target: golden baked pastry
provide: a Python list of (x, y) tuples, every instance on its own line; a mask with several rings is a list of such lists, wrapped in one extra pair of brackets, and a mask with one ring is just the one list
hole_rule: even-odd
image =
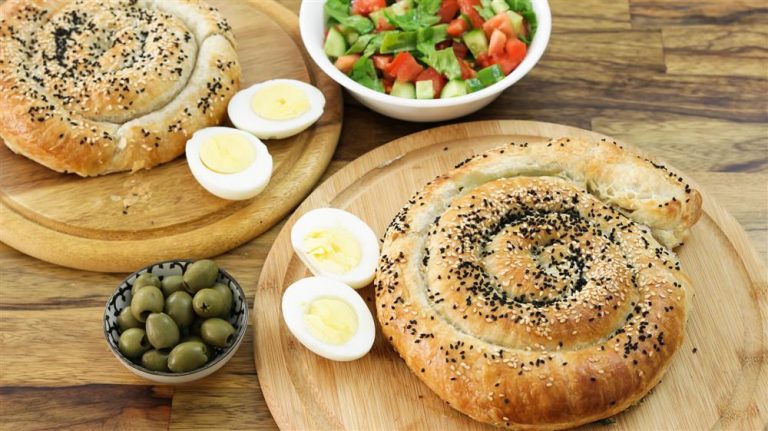
[(509, 144), (471, 158), (423, 187), (396, 216), (386, 232), (375, 283), (377, 317), (387, 338), (414, 373), (451, 406), (477, 420), (502, 427), (517, 429), (563, 429), (611, 416), (635, 403), (658, 383), (682, 341), (692, 289), (674, 253), (668, 248), (679, 244), (700, 215), (701, 196), (663, 166), (633, 154), (610, 142), (591, 142), (566, 138), (540, 143)]
[(0, 5), (0, 137), (11, 150), (57, 171), (89, 176), (119, 171), (147, 168), (172, 160), (183, 152), (187, 139), (198, 129), (219, 123), (225, 117), (228, 100), (239, 88), (240, 70), (229, 25), (217, 10), (198, 0), (8, 0)]

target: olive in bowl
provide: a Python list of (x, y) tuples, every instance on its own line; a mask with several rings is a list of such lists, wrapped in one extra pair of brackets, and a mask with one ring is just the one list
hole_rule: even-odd
[[(107, 301), (104, 317), (104, 332), (108, 346), (121, 363), (134, 373), (150, 380), (170, 384), (183, 383), (206, 377), (221, 368), (234, 354), (243, 340), (247, 326), (248, 312), (244, 292), (235, 279), (210, 260), (174, 260), (156, 263), (143, 268), (127, 277)], [(200, 291), (196, 306), (194, 300)]]

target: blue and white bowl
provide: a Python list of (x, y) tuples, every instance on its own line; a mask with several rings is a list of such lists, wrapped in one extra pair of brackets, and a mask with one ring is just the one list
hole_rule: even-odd
[(130, 304), (133, 284), (137, 277), (144, 273), (149, 272), (162, 279), (167, 276), (176, 275), (181, 275), (193, 261), (189, 260), (173, 260), (160, 262), (150, 265), (135, 272), (123, 280), (107, 302), (103, 320), (105, 338), (111, 351), (123, 365), (135, 374), (147, 379), (162, 383), (173, 384), (185, 383), (203, 378), (213, 373), (219, 369), (234, 355), (244, 338), (248, 321), (248, 306), (243, 290), (234, 278), (220, 268), (216, 283), (226, 284), (231, 289), (233, 296), (233, 305), (232, 312), (228, 320), (236, 330), (236, 339), (228, 348), (212, 348), (214, 353), (212, 359), (201, 368), (191, 371), (182, 373), (160, 372), (147, 369), (125, 357), (118, 349), (119, 330), (117, 323), (117, 318), (120, 312)]

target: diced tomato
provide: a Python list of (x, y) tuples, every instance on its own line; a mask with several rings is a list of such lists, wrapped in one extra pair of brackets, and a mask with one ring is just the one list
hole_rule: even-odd
[(459, 60), (459, 62), (461, 69), (462, 75), (462, 79), (467, 79), (472, 78), (476, 76), (476, 73), (474, 69), (464, 60)]
[(490, 56), (486, 53), (482, 53), (476, 57), (476, 63), (479, 68), (484, 68), (490, 66), (492, 63), (493, 65), (492, 60)]
[(491, 35), (489, 44), (489, 48), (488, 53), (492, 57), (500, 56), (504, 54), (505, 47), (507, 40), (507, 36), (501, 31), (497, 29), (494, 29)]
[(396, 28), (384, 17), (379, 17), (377, 24), (376, 22), (376, 27), (375, 31), (378, 32), (393, 30)]
[(461, 12), (468, 17), (473, 28), (482, 28), (484, 23), (482, 18), (474, 7), (475, 6), (481, 6), (481, 0), (458, 0), (458, 2)]
[(352, 4), (351, 13), (356, 15), (360, 15), (367, 16), (372, 12), (386, 7), (386, 0), (354, 0)]
[(398, 81), (413, 82), (416, 78), (424, 69), (409, 52), (404, 51), (397, 54), (385, 71), (390, 75), (396, 77)]
[(372, 58), (373, 63), (376, 69), (383, 70), (387, 69), (387, 68), (393, 59), (393, 55), (373, 55)]
[(392, 78), (384, 78), (382, 81), (384, 89), (387, 94), (390, 94), (393, 86), (394, 84), (394, 79)]
[(512, 60), (508, 57), (507, 57), (505, 53), (501, 53), (503, 54), (496, 56), (492, 56), (492, 63), (498, 65), (501, 69), (505, 75), (508, 75), (516, 66)]
[(527, 48), (525, 43), (516, 38), (513, 38), (507, 42), (506, 47), (506, 52), (507, 56), (511, 61), (514, 64), (513, 69), (517, 67), (523, 60), (527, 52)]
[(433, 84), (433, 97), (437, 99), (440, 95), (445, 84), (447, 80), (444, 76), (434, 69), (430, 67), (422, 72), (417, 76), (416, 81), (422, 81), (431, 80)]
[(339, 70), (346, 74), (347, 74), (351, 71), (354, 64), (361, 56), (353, 53), (352, 55), (348, 55), (342, 56), (337, 58), (335, 65)]
[(468, 50), (468, 49), (466, 45), (460, 42), (454, 42), (452, 46), (455, 54), (457, 58), (462, 59), (463, 59), (467, 56)]
[(497, 29), (501, 31), (509, 38), (516, 38), (517, 36), (508, 16), (503, 12), (496, 15), (487, 21), (483, 25), (483, 29), (486, 34), (489, 38), (492, 34), (494, 29)]
[(441, 23), (449, 23), (456, 15), (459, 9), (459, 6), (457, 0), (442, 0), (442, 2), (438, 14)]
[(469, 29), (469, 24), (464, 19), (460, 17), (451, 21), (447, 29), (448, 34), (453, 37), (459, 37)]

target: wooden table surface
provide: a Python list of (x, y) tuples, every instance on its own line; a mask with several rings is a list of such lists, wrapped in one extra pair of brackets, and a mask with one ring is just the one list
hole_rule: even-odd
[[(550, 46), (537, 67), (492, 105), (460, 121), (492, 119), (531, 119), (565, 124), (595, 130), (635, 144), (690, 174), (741, 222), (764, 262), (768, 254), (768, 10), (764, 0), (551, 0), (554, 26)], [(173, 387), (157, 385), (134, 376), (115, 360), (103, 340), (101, 323), (104, 301), (124, 275), (76, 271), (41, 262), (0, 244), (0, 429), (78, 428), (185, 429), (213, 428), (276, 429), (264, 400), (254, 368), (252, 338), (250, 332), (232, 361), (214, 375), (195, 383)], [(431, 124), (411, 124), (385, 118), (356, 104), (346, 95), (345, 118), (341, 140), (326, 177), (367, 151), (400, 136), (435, 126)], [(251, 302), (262, 265), (280, 225), (259, 238), (216, 259), (242, 283)], [(300, 0), (280, 0), (287, 7), (297, 12)]]

